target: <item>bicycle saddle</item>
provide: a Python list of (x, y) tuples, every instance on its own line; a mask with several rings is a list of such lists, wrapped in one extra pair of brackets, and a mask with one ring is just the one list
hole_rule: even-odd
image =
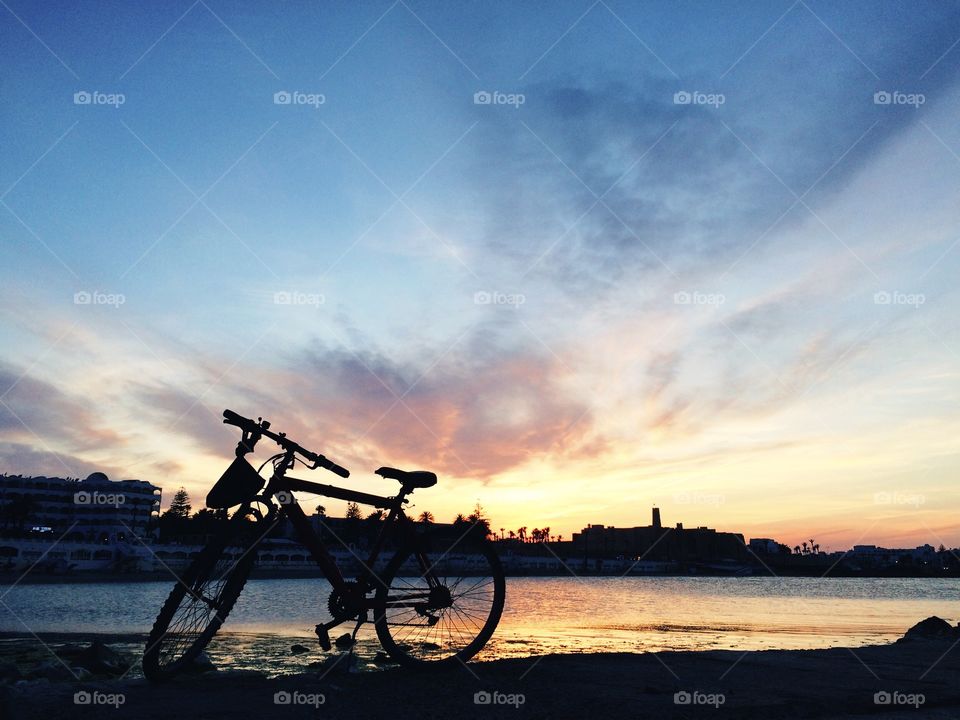
[(431, 487), (437, 483), (437, 477), (435, 473), (427, 471), (406, 471), (388, 467), (382, 467), (374, 472), (384, 478), (392, 478), (397, 480), (404, 485), (416, 488), (426, 488)]

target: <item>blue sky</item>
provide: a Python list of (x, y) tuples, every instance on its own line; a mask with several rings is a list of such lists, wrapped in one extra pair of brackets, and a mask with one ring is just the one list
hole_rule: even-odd
[[(437, 469), (443, 482), (422, 505), (443, 517), (483, 501), (498, 526), (545, 525), (568, 534), (588, 522), (643, 525), (654, 502), (668, 519), (842, 547), (855, 541), (960, 543), (957, 483), (957, 193), (960, 183), (958, 7), (947, 3), (553, 3), (547, 10), (507, 3), (233, 4), (206, 0), (157, 6), (10, 2), (0, 9), (0, 199), (0, 340), (0, 456), (7, 471), (79, 475), (97, 469), (203, 494), (230, 453), (232, 436), (216, 419), (223, 407), (267, 418), (352, 468), (359, 488), (385, 489), (368, 471), (383, 463)], [(523, 102), (476, 104), (478, 91), (521, 97)], [(276, 92), (322, 100), (277, 105)]]

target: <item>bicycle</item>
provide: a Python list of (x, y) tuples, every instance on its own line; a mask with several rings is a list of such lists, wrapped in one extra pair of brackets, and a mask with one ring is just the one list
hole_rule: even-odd
[[(432, 550), (429, 539), (403, 511), (412, 491), (432, 487), (438, 481), (435, 473), (380, 467), (375, 474), (401, 482), (399, 494), (387, 497), (291, 477), (286, 474), (298, 461), (309, 469), (323, 468), (347, 479), (349, 471), (320, 454), (309, 451), (282, 433), (272, 432), (268, 421), (259, 418), (255, 421), (225, 409), (223, 422), (243, 430), (233, 462), (207, 495), (206, 505), (224, 514), (220, 529), (199, 553), (168, 596), (149, 635), (141, 664), (147, 679), (166, 680), (189, 666), (212, 640), (234, 606), (256, 562), (257, 546), (280, 518), (288, 518), (297, 536), (332, 587), (327, 604), (332, 620), (316, 625), (315, 632), (322, 650), (331, 650), (330, 629), (349, 621), (355, 622), (350, 649), (361, 626), (372, 618), (377, 637), (389, 657), (405, 666), (438, 667), (467, 661), (483, 648), (494, 632), (504, 608), (505, 578), (499, 559), (476, 523), (440, 554)], [(292, 493), (305, 492), (371, 506), (387, 512), (365, 561), (356, 556), (362, 569), (355, 579), (347, 579)], [(274, 441), (283, 450), (262, 464), (273, 463), (273, 473), (267, 482), (246, 459), (262, 436)], [(373, 571), (381, 554), (392, 540), (397, 550), (381, 572)], [(473, 548), (472, 555), (451, 556), (455, 547), (462, 543)]]

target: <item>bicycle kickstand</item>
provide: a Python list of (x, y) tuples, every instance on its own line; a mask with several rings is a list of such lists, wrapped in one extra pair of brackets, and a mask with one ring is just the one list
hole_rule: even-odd
[(367, 620), (366, 614), (364, 613), (359, 616), (356, 624), (354, 629), (351, 635), (351, 642), (349, 650), (349, 654), (352, 655), (354, 654), (354, 650), (356, 646), (356, 641), (357, 635), (361, 627)]

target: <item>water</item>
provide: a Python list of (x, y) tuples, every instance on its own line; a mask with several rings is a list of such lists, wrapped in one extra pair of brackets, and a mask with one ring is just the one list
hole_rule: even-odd
[[(917, 621), (935, 614), (954, 623), (960, 619), (960, 579), (690, 578), (641, 577), (613, 578), (508, 578), (506, 607), (498, 631), (479, 659), (524, 656), (554, 652), (632, 652), (668, 650), (806, 648), (875, 644), (893, 641)], [(146, 634), (172, 584), (164, 582), (0, 586), (0, 632)], [(314, 625), (330, 617), (325, 608), (329, 585), (322, 579), (256, 579), (250, 580), (223, 629), (222, 645), (211, 648), (211, 656), (239, 667), (270, 667), (281, 670), (290, 663), (289, 643), (313, 638)], [(360, 654), (372, 657), (377, 643), (370, 628), (361, 633)], [(302, 663), (322, 657), (319, 649), (296, 661)], [(316, 642), (303, 642), (314, 649)]]

